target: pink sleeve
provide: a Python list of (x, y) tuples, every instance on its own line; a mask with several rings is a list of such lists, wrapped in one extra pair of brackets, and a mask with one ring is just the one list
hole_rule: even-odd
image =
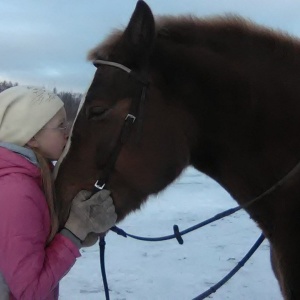
[(0, 196), (0, 271), (3, 275), (14, 297), (18, 299), (42, 299), (48, 296), (57, 285), (60, 279), (68, 272), (75, 262), (80, 253), (76, 246), (64, 236), (57, 234), (49, 246), (45, 248), (48, 229), (44, 218), (47, 211), (40, 201), (45, 201), (41, 191), (33, 185), (25, 192), (11, 186), (8, 191), (7, 186), (0, 186), (0, 190), (4, 191)]

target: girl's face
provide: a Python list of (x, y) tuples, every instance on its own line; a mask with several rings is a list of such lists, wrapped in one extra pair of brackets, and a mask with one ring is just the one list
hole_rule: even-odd
[(66, 144), (68, 136), (68, 129), (66, 119), (66, 112), (64, 108), (61, 108), (51, 120), (47, 123), (45, 125), (27, 144), (29, 147), (37, 149), (46, 159), (53, 160), (58, 160)]

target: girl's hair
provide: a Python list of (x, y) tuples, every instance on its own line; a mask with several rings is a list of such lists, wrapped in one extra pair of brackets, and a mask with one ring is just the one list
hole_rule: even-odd
[(47, 244), (49, 244), (57, 233), (59, 226), (58, 217), (55, 206), (55, 200), (54, 181), (52, 175), (52, 171), (49, 164), (50, 162), (45, 158), (41, 155), (37, 149), (31, 149), (33, 150), (35, 154), (41, 170), (41, 174), (44, 192), (47, 203), (49, 210), (50, 215), (51, 227), (47, 240)]

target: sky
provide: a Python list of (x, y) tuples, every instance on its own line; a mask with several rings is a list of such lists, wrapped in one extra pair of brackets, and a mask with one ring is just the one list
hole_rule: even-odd
[[(0, 81), (7, 80), (23, 84), (44, 86), (49, 89), (56, 87), (59, 91), (84, 92), (88, 89), (94, 74), (95, 70), (91, 63), (86, 60), (87, 52), (98, 44), (115, 28), (122, 28), (126, 26), (136, 4), (136, 0), (53, 0), (49, 1), (43, 0), (0, 0)], [(148, 0), (147, 2), (156, 16), (165, 14), (172, 15), (191, 14), (201, 17), (227, 13), (240, 15), (263, 25), (287, 32), (300, 38), (300, 0), (253, 0), (249, 1), (241, 0)]]
[[(233, 269), (252, 246), (260, 235), (260, 230), (245, 211), (239, 211), (233, 215), (229, 216), (183, 236), (184, 244), (180, 245), (174, 240), (159, 242), (145, 242), (119, 236), (112, 232), (107, 234), (105, 254), (107, 277), (111, 300), (191, 300), (202, 293), (224, 277), (229, 271)], [(117, 226), (134, 235), (150, 237), (156, 237), (173, 234), (172, 229), (174, 223), (178, 225), (180, 230), (184, 230), (237, 205), (227, 192), (210, 178), (189, 167), (178, 180), (156, 196), (151, 196), (142, 209), (130, 215)], [(277, 282), (272, 271), (270, 261), (270, 248), (266, 239), (263, 243), (239, 272), (207, 300), (278, 300), (283, 299), (280, 293)], [(91, 247), (81, 249), (82, 256), (78, 259), (71, 271), (62, 279), (60, 286), (60, 300), (105, 300), (100, 270), (98, 243)]]

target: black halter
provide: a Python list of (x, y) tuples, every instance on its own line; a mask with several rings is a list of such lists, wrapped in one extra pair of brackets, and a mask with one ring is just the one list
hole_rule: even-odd
[[(141, 125), (144, 103), (146, 98), (146, 94), (148, 86), (148, 81), (143, 80), (140, 75), (132, 70), (121, 64), (114, 62), (102, 60), (96, 60), (92, 63), (96, 66), (94, 67), (99, 67), (99, 65), (106, 65), (114, 67), (122, 70), (129, 74), (130, 77), (132, 77), (139, 82), (142, 86), (140, 97), (133, 97), (127, 116), (125, 118), (122, 129), (119, 136), (117, 143), (110, 156), (103, 172), (104, 173), (103, 177), (98, 179), (94, 185), (93, 193), (103, 189), (108, 182), (111, 171), (114, 169), (116, 161), (118, 157), (122, 147), (127, 141), (134, 123), (138, 118), (138, 129), (141, 131), (142, 126)], [(138, 136), (140, 136), (140, 132), (138, 131)]]

